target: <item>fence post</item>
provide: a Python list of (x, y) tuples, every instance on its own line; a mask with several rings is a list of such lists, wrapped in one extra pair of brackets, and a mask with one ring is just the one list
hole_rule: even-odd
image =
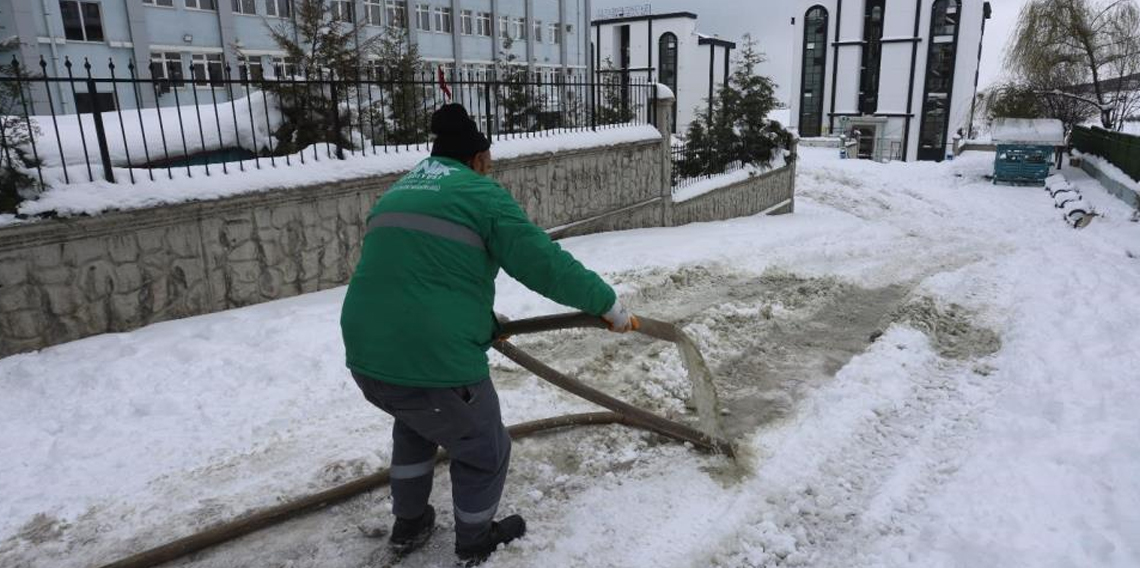
[(330, 71), (330, 103), (332, 107), (333, 119), (333, 131), (332, 135), (333, 141), (336, 147), (335, 155), (338, 160), (344, 160), (343, 148), (340, 142), (341, 124), (335, 76)]
[(488, 140), (493, 140), (493, 121), (491, 96), (492, 94), (490, 82), (484, 82), (484, 112), (486, 119), (487, 136)]
[(669, 119), (672, 115), (672, 108), (675, 102), (672, 97), (659, 96), (656, 85), (650, 86), (654, 91), (654, 108), (650, 111), (655, 114), (656, 126), (662, 137), (662, 141), (660, 153), (661, 169), (662, 226), (668, 227), (673, 225), (673, 209), (672, 152), (671, 129), (669, 125)]
[(91, 67), (90, 63), (85, 61), (85, 65), (87, 73), (87, 90), (91, 98), (91, 111), (96, 131), (97, 143), (99, 147), (100, 155), (106, 181), (113, 183), (115, 182), (106, 134), (101, 110), (99, 106), (97, 94), (96, 83), (91, 74)]

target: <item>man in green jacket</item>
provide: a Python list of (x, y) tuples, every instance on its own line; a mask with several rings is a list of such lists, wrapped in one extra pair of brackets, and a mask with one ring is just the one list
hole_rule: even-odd
[(637, 329), (637, 319), (624, 309), (610, 286), (553, 242), (544, 231), (532, 223), (507, 191), (486, 175), (491, 168), (490, 145), (462, 106), (450, 103), (433, 114), (431, 128), (436, 137), (431, 155), (392, 186), (371, 210), (359, 262), (348, 288), (340, 318), (348, 365), (365, 398), (394, 417), (391, 477), (394, 523), (389, 546), (400, 555), (424, 545), (434, 528), (435, 512), (429, 504), (436, 449), (441, 446), (450, 454), (457, 555), (470, 566), (484, 561), (498, 546), (525, 534), (525, 522), (518, 514), (493, 522), (505, 481), (511, 442), (501, 420), (498, 398), (490, 379), (486, 351), (498, 334), (499, 322), (493, 311), (496, 276), (501, 268), (527, 287), (555, 301), (604, 318), (615, 332)]

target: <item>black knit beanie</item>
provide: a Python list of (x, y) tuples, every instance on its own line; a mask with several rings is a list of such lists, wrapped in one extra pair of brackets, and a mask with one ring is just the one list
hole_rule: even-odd
[(490, 148), (491, 143), (478, 129), (476, 123), (472, 120), (463, 106), (457, 103), (451, 103), (443, 106), (433, 113), (431, 123), (431, 131), (436, 137), (433, 144), (432, 155), (451, 158), (466, 163), (477, 154)]

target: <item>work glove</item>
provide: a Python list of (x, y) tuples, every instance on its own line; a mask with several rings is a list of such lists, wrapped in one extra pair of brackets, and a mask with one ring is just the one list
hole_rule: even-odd
[(609, 330), (618, 333), (625, 333), (631, 331), (635, 331), (639, 329), (639, 321), (635, 316), (627, 311), (620, 301), (616, 301), (608, 312), (601, 317), (609, 325)]

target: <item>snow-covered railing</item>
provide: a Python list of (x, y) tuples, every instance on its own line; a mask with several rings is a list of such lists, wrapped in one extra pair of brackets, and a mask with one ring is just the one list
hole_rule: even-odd
[(1083, 153), (1098, 156), (1106, 160), (1128, 176), (1133, 183), (1140, 183), (1140, 136), (1105, 130), (1101, 128), (1076, 126), (1071, 133), (1071, 141), (1073, 148)]
[(100, 180), (115, 183), (174, 178), (180, 170), (184, 177), (239, 173), (247, 170), (301, 165), (311, 161), (424, 150), (430, 146), (430, 118), (435, 109), (448, 102), (462, 103), (483, 132), (495, 140), (542, 137), (574, 130), (590, 131), (632, 124), (654, 124), (656, 91), (650, 78), (621, 73), (590, 75), (584, 72), (506, 70), (502, 73), (453, 70), (441, 78), (427, 70), (396, 75), (378, 68), (362, 68), (355, 77), (340, 77), (321, 70), (278, 69), (270, 78), (257, 69), (243, 67), (236, 73), (223, 61), (191, 66), (191, 77), (183, 76), (181, 67), (153, 63), (151, 68), (117, 68), (112, 61), (98, 73), (92, 63), (65, 61), (66, 77), (50, 76), (43, 58), (33, 70), (13, 57), (10, 76), (0, 76), (0, 86), (20, 96), (5, 117), (33, 134), (18, 142), (1, 140), (0, 164), (12, 166), (34, 178), (41, 187)]

